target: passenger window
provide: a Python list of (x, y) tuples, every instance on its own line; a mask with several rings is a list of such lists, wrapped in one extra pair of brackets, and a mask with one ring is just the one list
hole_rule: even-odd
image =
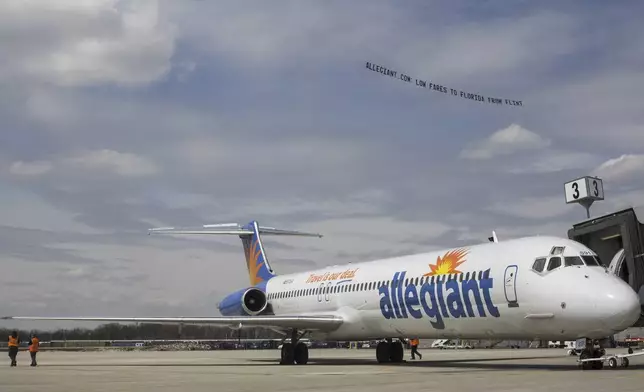
[(533, 265), (533, 270), (540, 273), (543, 272), (545, 266), (546, 260), (545, 258), (538, 258), (540, 259), (536, 259)]
[(562, 265), (562, 262), (560, 257), (551, 257), (549, 263), (548, 267), (548, 271), (550, 271), (559, 267)]

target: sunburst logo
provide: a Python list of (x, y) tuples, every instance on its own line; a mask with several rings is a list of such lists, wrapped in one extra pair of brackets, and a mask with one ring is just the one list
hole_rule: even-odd
[(261, 249), (257, 240), (253, 239), (251, 242), (246, 255), (248, 266), (249, 273), (252, 285), (255, 285), (265, 280), (260, 274), (261, 268), (264, 264), (263, 258), (261, 253)]
[(442, 275), (462, 273), (458, 270), (456, 268), (465, 262), (464, 257), (467, 255), (468, 251), (464, 249), (455, 250), (449, 251), (441, 258), (439, 255), (437, 258), (436, 264), (429, 264), (431, 271), (422, 276), (429, 276)]

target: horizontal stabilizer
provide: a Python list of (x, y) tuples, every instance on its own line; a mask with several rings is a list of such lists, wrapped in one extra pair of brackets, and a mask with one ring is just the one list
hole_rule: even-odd
[[(251, 225), (243, 226), (236, 223), (228, 223), (226, 224), (211, 224), (195, 227), (186, 227), (182, 228), (176, 227), (162, 227), (149, 229), (149, 234), (195, 234), (226, 235), (246, 235), (250, 236), (255, 233)], [(317, 237), (321, 239), (322, 235), (317, 233), (312, 233), (290, 230), (279, 229), (272, 227), (262, 226), (258, 226), (259, 234), (270, 235), (299, 236)]]
[(224, 317), (131, 317), (127, 318), (109, 317), (39, 317), (19, 316), (1, 317), (0, 319), (7, 320), (59, 321), (109, 322), (127, 322), (149, 324), (180, 324), (203, 325), (215, 325), (235, 327), (270, 327), (287, 329), (294, 328), (307, 330), (330, 331), (339, 327), (343, 322), (342, 318), (332, 315), (322, 315), (318, 316), (246, 316)]

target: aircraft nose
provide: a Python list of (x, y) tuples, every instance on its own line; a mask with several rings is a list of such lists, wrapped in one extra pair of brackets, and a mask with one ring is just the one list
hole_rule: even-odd
[(600, 314), (604, 314), (603, 322), (607, 327), (616, 332), (622, 331), (632, 326), (639, 319), (641, 312), (641, 307), (639, 297), (628, 284), (620, 280), (614, 283), (597, 298), (596, 307)]

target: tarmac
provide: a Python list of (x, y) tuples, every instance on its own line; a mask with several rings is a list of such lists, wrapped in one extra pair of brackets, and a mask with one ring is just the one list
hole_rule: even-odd
[[(179, 391), (183, 392), (202, 391), (262, 391), (309, 391), (360, 392), (425, 390), (423, 391), (534, 391), (577, 390), (585, 392), (596, 391), (642, 391), (644, 383), (644, 356), (631, 358), (629, 368), (581, 371), (577, 368), (576, 357), (567, 356), (564, 349), (525, 349), (421, 350), (423, 360), (410, 361), (408, 350), (405, 354), (406, 363), (397, 364), (376, 364), (374, 349), (310, 349), (310, 362), (306, 365), (283, 366), (278, 364), (279, 350), (219, 351), (185, 351), (181, 352), (133, 351), (74, 352), (44, 351), (38, 354), (39, 367), (31, 368), (28, 352), (19, 352), (18, 367), (11, 368), (8, 356), (0, 371), (0, 392), (45, 391), (51, 392), (74, 391)], [(607, 352), (625, 352), (621, 349)]]

